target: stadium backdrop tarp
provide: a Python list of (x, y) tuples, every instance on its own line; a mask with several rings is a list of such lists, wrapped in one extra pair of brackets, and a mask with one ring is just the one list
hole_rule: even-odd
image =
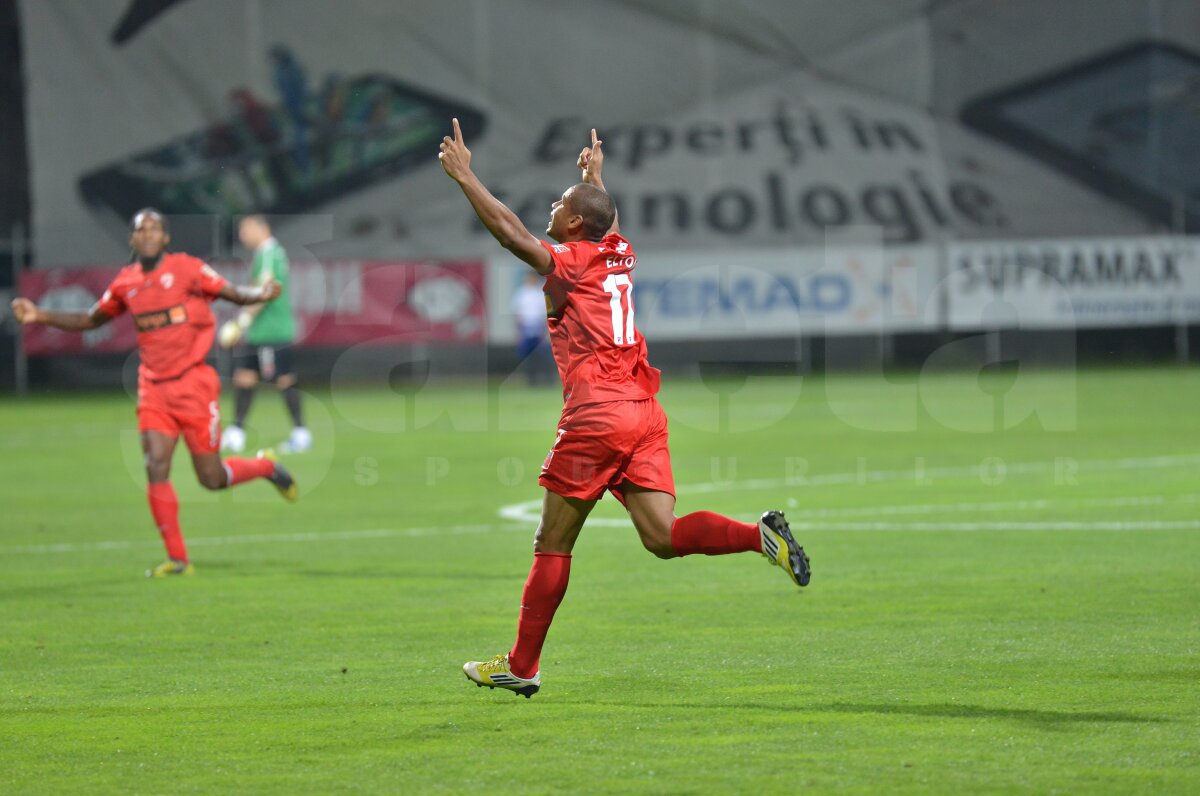
[[(395, 262), (347, 260), (326, 262), (302, 261), (291, 263), (289, 288), (297, 323), (297, 345), (304, 347), (335, 347), (424, 343), (483, 344), (487, 336), (485, 282), (482, 262)], [(25, 270), (18, 279), (21, 294), (52, 310), (83, 311), (94, 305), (120, 266), (79, 267)], [(131, 318), (127, 314), (98, 329), (81, 334), (60, 331), (46, 326), (30, 326), (24, 331), (26, 351), (32, 355), (72, 355), (127, 352), (136, 348), (136, 333)], [(228, 278), (245, 283), (247, 268), (219, 262), (216, 267)], [(235, 315), (237, 307), (223, 301), (214, 305), (219, 322)]]
[[(36, 255), (39, 266), (93, 263), (121, 255), (129, 208), (157, 203), (175, 215), (218, 218), (249, 211), (331, 216), (331, 232), (304, 243), (319, 258), (480, 257), (495, 247), (436, 164), (436, 145), (453, 113), (465, 121), (479, 174), (537, 230), (544, 225), (551, 201), (578, 177), (572, 163), (594, 124), (606, 139), (609, 183), (639, 253), (736, 252), (825, 245), (827, 229), (852, 224), (870, 240), (893, 247), (1010, 237), (1139, 235), (1167, 231), (1172, 220), (1122, 200), (1032, 150), (964, 122), (964, 109), (1002, 91), (1147, 40), (1200, 49), (1200, 12), (1183, 0), (1011, 0), (1007, 2), (899, 0), (722, 3), (715, 0), (507, 0), (415, 0), (401, 4), (370, 0), (179, 0), (115, 42), (117, 22), (140, 5), (127, 0), (51, 3), (23, 0), (21, 10), (26, 66)], [(1160, 167), (1178, 153), (1155, 151)]]

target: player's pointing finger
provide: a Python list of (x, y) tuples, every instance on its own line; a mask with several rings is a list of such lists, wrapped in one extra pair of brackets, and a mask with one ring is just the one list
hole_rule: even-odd
[(452, 118), (452, 124), (455, 141), (462, 142), (463, 138), (459, 122), (457, 118)]
[(598, 137), (596, 129), (592, 127), (591, 132), (591, 139), (593, 148), (602, 144), (602, 141)]

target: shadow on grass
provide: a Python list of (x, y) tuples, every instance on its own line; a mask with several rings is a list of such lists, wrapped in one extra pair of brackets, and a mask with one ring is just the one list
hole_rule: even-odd
[[(1054, 729), (1077, 723), (1115, 723), (1146, 724), (1171, 722), (1169, 718), (1120, 712), (1066, 711), (1032, 709), (987, 707), (978, 705), (948, 703), (938, 704), (898, 704), (837, 703), (809, 705), (797, 703), (792, 706), (796, 713), (806, 714), (836, 713), (889, 715), (957, 719), (1004, 719), (1022, 721), (1043, 729)], [(669, 705), (648, 703), (620, 703), (621, 707), (722, 711), (743, 710), (773, 712), (780, 710), (779, 703), (741, 703), (714, 704), (682, 703)], [(591, 703), (618, 706), (618, 703), (598, 702)]]
[(301, 577), (310, 578), (348, 579), (388, 579), (410, 581), (420, 580), (445, 581), (460, 583), (467, 581), (507, 581), (518, 585), (523, 577), (527, 577), (527, 573), (481, 573), (477, 571), (434, 571), (412, 568), (408, 569), (359, 568), (342, 570), (319, 570), (311, 569), (297, 570), (291, 574)]
[(1160, 717), (1146, 716), (1121, 712), (1063, 711), (1032, 709), (987, 707), (978, 705), (947, 703), (941, 704), (873, 704), (834, 703), (825, 705), (813, 705), (804, 709), (811, 712), (869, 713), (887, 715), (905, 715), (936, 718), (997, 719), (1011, 719), (1029, 722), (1041, 726), (1055, 726), (1074, 723), (1156, 723), (1169, 721)]

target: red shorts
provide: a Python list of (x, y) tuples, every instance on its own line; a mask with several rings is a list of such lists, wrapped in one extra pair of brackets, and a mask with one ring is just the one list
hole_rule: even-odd
[(668, 427), (665, 413), (655, 398), (638, 401), (621, 401), (592, 404), (564, 411), (559, 423), (558, 436), (542, 467), (539, 484), (561, 496), (597, 501), (607, 488), (624, 504), (620, 487), (627, 482), (652, 490), (675, 494), (668, 444)]
[(193, 453), (213, 453), (219, 449), (221, 434), (219, 407), (220, 382), (216, 371), (206, 364), (200, 364), (188, 370), (178, 378), (155, 382), (140, 376), (138, 387), (138, 431), (156, 431), (177, 439), (182, 434), (189, 450)]

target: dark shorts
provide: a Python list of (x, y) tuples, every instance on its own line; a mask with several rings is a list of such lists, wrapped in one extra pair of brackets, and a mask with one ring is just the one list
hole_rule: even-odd
[(263, 381), (273, 382), (281, 377), (294, 375), (293, 347), (289, 345), (242, 345), (235, 350), (233, 360), (234, 368), (255, 371)]

